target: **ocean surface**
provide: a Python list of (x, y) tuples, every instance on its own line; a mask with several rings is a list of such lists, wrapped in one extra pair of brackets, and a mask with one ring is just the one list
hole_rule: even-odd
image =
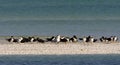
[(113, 36), (111, 35), (119, 36), (120, 28), (120, 0), (92, 0), (94, 1), (86, 0), (11, 0), (13, 1), (5, 0), (0, 0), (0, 36), (17, 35), (35, 35), (44, 36), (59, 35), (57, 34), (69, 36), (75, 35), (82, 36), (92, 35), (97, 37), (104, 36)]
[(82, 54), (80, 55), (0, 55), (0, 65), (119, 65), (120, 63), (120, 55), (118, 54), (104, 54), (106, 55), (102, 54), (98, 54), (88, 55), (90, 54), (86, 55), (82, 55)]

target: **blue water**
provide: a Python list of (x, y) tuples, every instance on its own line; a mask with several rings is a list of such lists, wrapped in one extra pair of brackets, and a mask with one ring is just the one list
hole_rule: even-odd
[(96, 0), (92, 1), (88, 0), (11, 0), (13, 1), (5, 0), (0, 0), (0, 34), (1, 36), (14, 35), (38, 35), (42, 36), (59, 35), (57, 34), (64, 35), (69, 35), (67, 36), (75, 35), (82, 36), (87, 35), (100, 36), (104, 35), (105, 36), (109, 36), (114, 35), (119, 36), (120, 28), (120, 1), (118, 0)]
[(99, 54), (91, 55), (87, 54), (89, 55), (84, 55), (80, 54), (82, 55), (0, 55), (0, 65), (119, 65), (120, 63), (120, 55), (118, 54), (107, 54), (103, 55), (105, 54)]

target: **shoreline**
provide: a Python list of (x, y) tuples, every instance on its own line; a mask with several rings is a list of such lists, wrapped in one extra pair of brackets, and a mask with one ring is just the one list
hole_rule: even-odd
[(5, 36), (1, 37), (0, 38), (0, 55), (67, 55), (65, 54), (69, 55), (73, 55), (84, 54), (120, 54), (120, 42), (112, 43), (107, 44), (107, 43), (98, 42), (92, 43), (94, 44), (88, 43), (84, 44), (84, 43), (79, 41), (76, 43), (69, 42), (65, 43), (61, 42), (59, 44), (51, 42), (40, 43), (36, 42), (20, 43), (14, 43), (6, 41), (5, 38), (7, 38), (10, 36), (4, 37)]

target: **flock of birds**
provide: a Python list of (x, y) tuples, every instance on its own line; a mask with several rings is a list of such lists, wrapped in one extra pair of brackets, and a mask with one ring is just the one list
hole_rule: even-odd
[(49, 37), (48, 38), (42, 39), (38, 37), (37, 38), (33, 37), (22, 37), (16, 38), (13, 36), (9, 37), (11, 38), (5, 39), (9, 42), (13, 42), (20, 43), (33, 42), (38, 42), (42, 43), (49, 42), (55, 42), (56, 43), (63, 42), (67, 43), (65, 42), (76, 42), (81, 41), (85, 43), (93, 43), (98, 41), (102, 42), (106, 42), (106, 43), (110, 42), (114, 43), (112, 42), (117, 42), (118, 41), (118, 37), (116, 36), (106, 37), (102, 36), (101, 38), (97, 39), (92, 36), (85, 36), (81, 38), (79, 38), (75, 35), (72, 36), (74, 37), (67, 37), (59, 35), (55, 36)]

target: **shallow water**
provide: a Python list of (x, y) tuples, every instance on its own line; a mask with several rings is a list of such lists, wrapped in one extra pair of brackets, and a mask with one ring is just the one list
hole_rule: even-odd
[(102, 54), (95, 54), (91, 55), (93, 54), (89, 55), (90, 54), (86, 55), (81, 54), (79, 55), (0, 55), (0, 65), (118, 65), (120, 64), (119, 60), (120, 62), (120, 55), (118, 54), (104, 54), (106, 55)]

